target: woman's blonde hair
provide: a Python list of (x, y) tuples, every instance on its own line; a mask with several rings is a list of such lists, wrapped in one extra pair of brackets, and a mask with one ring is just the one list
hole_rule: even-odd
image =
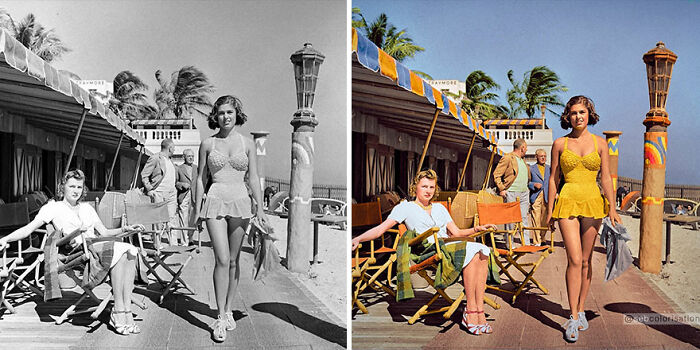
[(85, 178), (84, 172), (78, 169), (74, 169), (67, 172), (65, 176), (63, 176), (57, 189), (55, 198), (59, 201), (64, 199), (65, 193), (65, 186), (68, 180), (72, 178), (78, 180), (83, 181), (83, 189), (82, 194), (78, 200), (79, 201), (83, 199), (87, 195), (88, 189), (85, 183)]
[(431, 169), (427, 169), (419, 172), (415, 177), (409, 189), (409, 196), (415, 198), (417, 188), (417, 184), (424, 178), (435, 181), (435, 191), (431, 200), (435, 200), (438, 196), (440, 192), (440, 188), (437, 184), (437, 175), (435, 171)]

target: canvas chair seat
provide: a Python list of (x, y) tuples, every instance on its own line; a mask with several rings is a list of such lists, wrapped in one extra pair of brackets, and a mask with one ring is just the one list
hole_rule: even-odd
[[(548, 227), (523, 227), (519, 201), (508, 203), (477, 203), (477, 216), (476, 223), (480, 222), (498, 225), (511, 224), (514, 228), (507, 230), (494, 230), (482, 231), (489, 234), (489, 239), (484, 239), (484, 243), (491, 246), (496, 257), (495, 261), (500, 269), (500, 274), (505, 274), (513, 285), (515, 289), (508, 289), (496, 286), (487, 285), (487, 288), (514, 295), (510, 301), (514, 303), (516, 299), (528, 285), (533, 284), (545, 294), (548, 294), (548, 289), (537, 280), (534, 276), (539, 266), (554, 250), (552, 233)], [(513, 236), (518, 235), (523, 243), (525, 230), (546, 232), (550, 233), (549, 245), (538, 246), (528, 245), (522, 245), (518, 247), (513, 247)], [(523, 263), (518, 260), (526, 256), (538, 256), (534, 262)], [(521, 281), (513, 276), (513, 269), (517, 270), (525, 276)], [(498, 234), (505, 236), (504, 242), (499, 246), (494, 237)], [(530, 267), (529, 271), (524, 267)]]
[[(199, 251), (196, 246), (181, 246), (172, 244), (171, 239), (166, 240), (168, 244), (163, 243), (163, 237), (171, 237), (170, 232), (177, 229), (190, 230), (197, 230), (193, 228), (182, 228), (170, 227), (168, 223), (170, 220), (166, 202), (150, 203), (141, 201), (136, 203), (129, 201), (128, 196), (125, 205), (125, 220), (128, 225), (140, 224), (154, 229), (138, 233), (138, 248), (146, 257), (144, 261), (149, 274), (153, 276), (163, 287), (158, 302), (163, 303), (164, 299), (170, 292), (182, 287), (192, 294), (196, 294), (194, 288), (187, 284), (181, 276), (185, 268), (194, 257), (195, 251)], [(187, 256), (183, 263), (172, 263), (168, 260), (175, 256)], [(155, 270), (162, 267), (171, 278), (167, 280)]]

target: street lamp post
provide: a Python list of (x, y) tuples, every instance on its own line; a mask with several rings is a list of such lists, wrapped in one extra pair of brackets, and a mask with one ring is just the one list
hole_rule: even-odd
[(318, 123), (312, 108), (319, 69), (324, 60), (325, 56), (313, 48), (310, 43), (305, 43), (303, 48), (292, 54), (290, 58), (294, 68), (298, 109), (294, 114), (291, 124), (294, 130), (292, 134), (292, 154), (289, 198), (290, 198), (289, 216), (287, 230), (288, 235), (287, 246), (287, 268), (292, 271), (303, 273), (308, 272), (311, 255), (311, 201), (313, 185), (314, 145), (313, 138), (315, 127)]
[(647, 69), (650, 108), (643, 123), (647, 129), (644, 135), (644, 164), (641, 200), (642, 204), (640, 226), (640, 246), (639, 250), (640, 268), (643, 272), (659, 273), (661, 269), (663, 214), (663, 208), (667, 146), (667, 128), (671, 123), (665, 108), (673, 66), (678, 56), (666, 48), (663, 42), (658, 42), (655, 47), (642, 56)]

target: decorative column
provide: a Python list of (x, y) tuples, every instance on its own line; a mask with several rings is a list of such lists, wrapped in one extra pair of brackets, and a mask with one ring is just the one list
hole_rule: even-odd
[(263, 199), (266, 186), (265, 182), (266, 174), (266, 142), (270, 132), (266, 131), (255, 131), (250, 133), (253, 137), (256, 145), (257, 165), (257, 171), (259, 178), (261, 193), (263, 193)]
[(619, 158), (619, 145), (618, 147), (619, 136), (623, 133), (619, 131), (604, 131), (603, 133), (606, 137), (607, 143), (608, 145), (609, 169), (613, 184), (613, 193), (616, 193), (617, 189), (618, 174)]
[(311, 43), (305, 43), (303, 48), (292, 54), (290, 58), (294, 66), (298, 109), (294, 114), (291, 124), (294, 130), (292, 134), (292, 155), (289, 197), (290, 201), (289, 216), (287, 230), (288, 234), (287, 247), (287, 268), (294, 272), (304, 273), (308, 272), (312, 255), (311, 208), (311, 201), (313, 187), (314, 149), (313, 135), (318, 122), (312, 110), (317, 78), (319, 69), (325, 58), (321, 53), (312, 48)]
[(647, 129), (644, 135), (644, 164), (641, 200), (642, 204), (640, 226), (640, 246), (639, 250), (640, 268), (643, 272), (659, 273), (661, 269), (662, 251), (663, 210), (665, 180), (667, 141), (667, 128), (671, 123), (665, 108), (673, 66), (678, 56), (666, 48), (663, 42), (658, 42), (655, 48), (642, 55), (647, 68), (650, 108), (643, 123)]

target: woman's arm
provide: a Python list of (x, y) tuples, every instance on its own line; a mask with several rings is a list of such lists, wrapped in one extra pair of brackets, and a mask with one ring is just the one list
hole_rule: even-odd
[(263, 207), (261, 183), (257, 171), (257, 152), (255, 142), (251, 139), (244, 137), (249, 161), (248, 168), (248, 185), (251, 190), (256, 203), (257, 211), (256, 215), (266, 221), (266, 218)]
[(609, 169), (609, 152), (606, 140), (599, 136), (595, 136), (595, 139), (599, 146), (598, 148), (601, 161), (601, 183), (605, 197), (606, 197), (609, 203), (609, 216), (613, 227), (617, 224), (622, 223), (619, 215), (616, 211), (616, 204), (615, 195), (613, 191), (612, 181)]
[(14, 231), (8, 235), (0, 238), (0, 249), (1, 249), (10, 242), (11, 242), (23, 239), (29, 236), (33, 232), (46, 223), (36, 218), (26, 225)]
[(553, 230), (552, 214), (555, 200), (558, 188), (560, 176), (561, 171), (559, 162), (560, 154), (562, 151), (562, 138), (557, 138), (554, 142), (552, 146), (551, 153), (551, 171), (549, 179), (549, 189), (547, 207), (547, 221)]
[(398, 222), (392, 219), (387, 219), (379, 225), (372, 228), (368, 230), (362, 234), (352, 239), (352, 250), (354, 251), (361, 242), (369, 241), (375, 239), (379, 237), (389, 229), (397, 224)]
[(201, 142), (199, 152), (199, 162), (198, 169), (195, 181), (195, 216), (197, 219), (198, 225), (199, 227), (200, 222), (199, 218), (202, 202), (204, 191), (204, 181), (208, 176), (207, 156), (210, 150), (210, 142), (207, 142), (211, 139), (206, 139)]
[(480, 232), (491, 229), (497, 229), (496, 225), (488, 224), (476, 226), (472, 228), (462, 229), (458, 228), (454, 222), (455, 221), (451, 221), (447, 223), (447, 232), (449, 236), (458, 237), (468, 237)]

